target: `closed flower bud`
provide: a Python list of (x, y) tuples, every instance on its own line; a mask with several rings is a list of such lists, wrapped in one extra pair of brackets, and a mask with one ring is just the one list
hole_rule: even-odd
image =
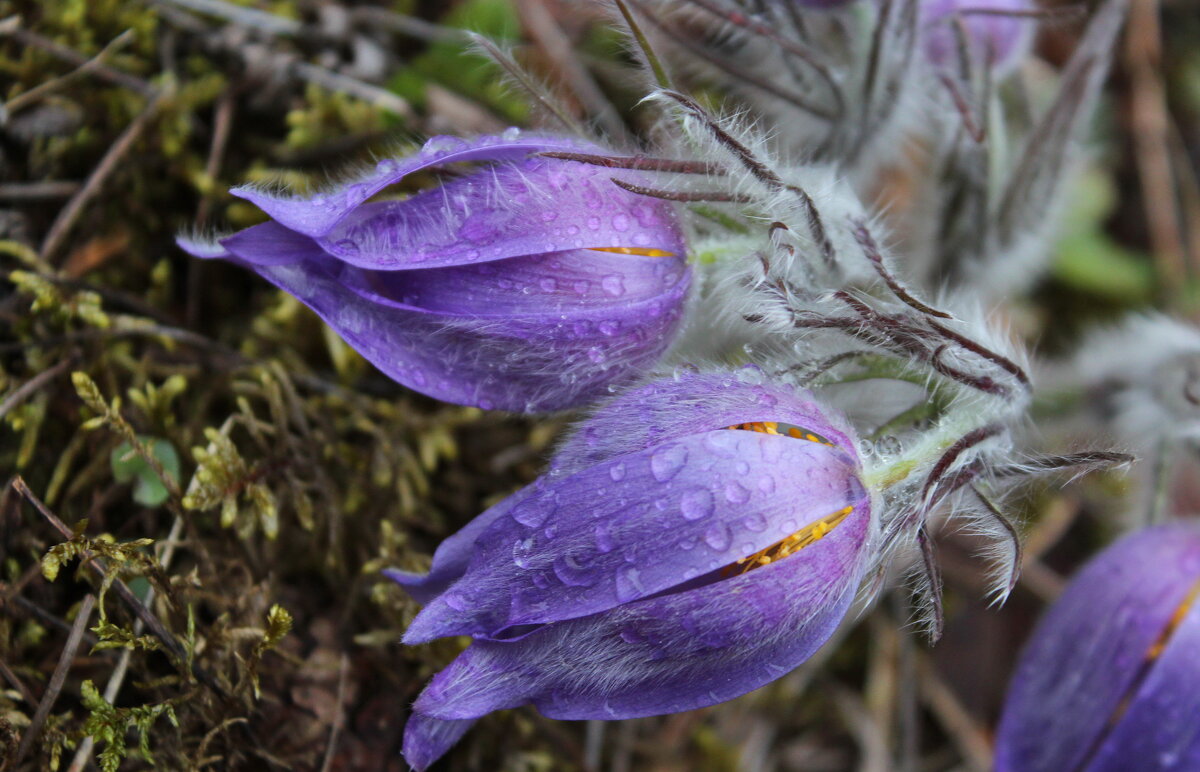
[(1011, 71), (1026, 53), (1030, 45), (1033, 31), (1032, 20), (1021, 16), (1035, 9), (1030, 0), (921, 0), (920, 8), (925, 56), (936, 67), (954, 67), (964, 40), (971, 56), (977, 61), (985, 63), (998, 72)]
[[(669, 203), (632, 194), (612, 184), (605, 169), (536, 155), (540, 152), (595, 149), (565, 138), (506, 136), (467, 141), (440, 136), (412, 157), (381, 161), (371, 172), (331, 191), (308, 198), (286, 198), (249, 187), (231, 191), (261, 208), (272, 220), (209, 244), (183, 239), (180, 244), (196, 257), (218, 257), (242, 264), (311, 307), (351, 346), (393, 379), (417, 391), (448, 402), (530, 412), (568, 408), (605, 394), (609, 387), (652, 367), (674, 337), (691, 280), (682, 235)], [(404, 200), (368, 200), (414, 172), (463, 162), (488, 164)]]
[(1135, 770), (1200, 770), (1200, 655), (1200, 523), (1192, 522), (1155, 527), (1124, 537), (1084, 567), (1040, 623), (1018, 663), (997, 735), (997, 772), (1091, 772)]
[(533, 703), (547, 717), (566, 719), (615, 719), (662, 714), (702, 707), (737, 697), (792, 671), (828, 639), (850, 606), (865, 568), (873, 522), (852, 434), (805, 393), (779, 385), (746, 383), (730, 373), (692, 374), (650, 382), (605, 405), (564, 444), (547, 475), (481, 515), (438, 549), (429, 575), (388, 572), (426, 606), (407, 631), (405, 642), (418, 643), (444, 636), (470, 635), (474, 643), (435, 678), (415, 703), (403, 746), (409, 763), (422, 770), (459, 738), (470, 722), (491, 711)]

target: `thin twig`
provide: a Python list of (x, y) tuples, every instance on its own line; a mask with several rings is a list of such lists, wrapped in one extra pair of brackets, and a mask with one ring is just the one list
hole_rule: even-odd
[[(58, 59), (77, 67), (82, 67), (88, 64), (90, 58), (50, 39), (30, 31), (19, 28), (10, 30), (0, 30), (0, 36), (12, 37), (20, 43), (46, 52)], [(107, 66), (102, 63), (97, 63), (88, 70), (94, 75), (109, 82), (132, 90), (146, 97), (152, 97), (156, 92), (155, 88), (146, 81), (124, 72)]]
[(96, 602), (95, 596), (89, 593), (82, 600), (72, 628), (46, 690), (43, 694), (33, 718), (23, 734), (17, 753), (14, 766), (18, 765), (32, 746), (55, 703), (65, 681), (67, 673), (79, 647)]
[(992, 749), (986, 734), (975, 718), (969, 713), (958, 697), (943, 680), (926, 657), (921, 656), (918, 667), (922, 697), (963, 757), (969, 769), (985, 772), (991, 768)]
[(332, 769), (339, 737), (345, 726), (345, 707), (349, 670), (349, 658), (346, 652), (342, 652), (339, 663), (339, 675), (336, 696), (336, 714), (330, 734), (320, 772), (328, 772)]
[(108, 56), (128, 44), (133, 38), (133, 30), (126, 30), (111, 41), (98, 53), (67, 74), (41, 83), (9, 100), (3, 105), (11, 115), (47, 95), (96, 70)]
[[(111, 704), (115, 702), (128, 672), (133, 650), (126, 647), (122, 652), (117, 664), (106, 685), (104, 699)], [(170, 565), (183, 527), (183, 519), (177, 516), (168, 535), (159, 560), (164, 570)], [(88, 735), (80, 744), (67, 772), (82, 772), (90, 759), (94, 746), (94, 738)], [(148, 606), (154, 602), (156, 591), (152, 584), (145, 594), (145, 602)], [(133, 634), (136, 638), (145, 629), (141, 618), (134, 621)]]
[(5, 662), (2, 656), (0, 656), (0, 674), (15, 688), (19, 691), (23, 699), (28, 705), (32, 706), (37, 703), (37, 699), (29, 689), (27, 685), (12, 671)]
[(626, 136), (627, 132), (624, 122), (612, 103), (600, 88), (597, 82), (575, 54), (573, 44), (547, 9), (543, 0), (517, 0), (516, 5), (527, 32), (588, 112), (611, 139), (619, 139)]
[(62, 180), (47, 180), (34, 182), (15, 182), (0, 184), (0, 201), (10, 202), (17, 205), (34, 205), (49, 200), (68, 198), (76, 193), (80, 187), (80, 183), (76, 181)]
[(52, 224), (39, 250), (42, 257), (49, 261), (62, 245), (69, 231), (73, 226), (86, 206), (99, 194), (105, 183), (131, 149), (151, 121), (157, 114), (163, 102), (163, 94), (156, 95), (111, 146), (82, 187), (65, 205)]
[(0, 418), (4, 417), (7, 413), (18, 406), (47, 383), (71, 367), (75, 361), (75, 357), (68, 357), (57, 364), (39, 373), (7, 395), (0, 403)]
[[(111, 587), (132, 612), (160, 642), (169, 654), (182, 664), (188, 661), (186, 649), (147, 606), (141, 602), (120, 578), (113, 580)], [(72, 538), (74, 534), (70, 528), (50, 510), (32, 491), (21, 477), (17, 476), (11, 482), (12, 487), (23, 497), (65, 538)], [(214, 677), (198, 664), (193, 662), (191, 670), (196, 678), (220, 696), (226, 696), (225, 690)], [(105, 576), (106, 566), (103, 560), (88, 553), (84, 557), (84, 562), (101, 578)]]

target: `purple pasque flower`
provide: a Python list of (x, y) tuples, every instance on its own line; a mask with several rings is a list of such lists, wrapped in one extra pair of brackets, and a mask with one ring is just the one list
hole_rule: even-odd
[(547, 717), (563, 719), (619, 719), (683, 711), (732, 699), (786, 674), (814, 653), (831, 635), (851, 604), (867, 561), (872, 522), (870, 497), (862, 485), (853, 434), (809, 395), (788, 386), (747, 382), (726, 372), (681, 374), (633, 389), (602, 407), (564, 443), (547, 474), (478, 517), (437, 549), (429, 575), (387, 572), (425, 606), (407, 631), (404, 642), (414, 644), (444, 636), (471, 635), (473, 644), (432, 680), (415, 703), (403, 747), (409, 763), (421, 770), (445, 752), (474, 720), (492, 711), (532, 704)]
[[(413, 157), (380, 161), (374, 170), (327, 193), (295, 199), (244, 186), (231, 192), (263, 209), (272, 219), (209, 245), (182, 239), (180, 244), (196, 257), (223, 258), (243, 265), (305, 303), (354, 348), (390, 377), (417, 391), (448, 402), (530, 412), (568, 408), (605, 394), (610, 386), (637, 375), (654, 364), (672, 340), (679, 325), (691, 277), (680, 228), (670, 203), (636, 195), (611, 183), (610, 172), (594, 166), (539, 156), (539, 152), (596, 150), (576, 140), (544, 136), (503, 135), (471, 141), (434, 137)], [(483, 166), (403, 200), (368, 200), (412, 173), (465, 162)]]
[(920, 9), (924, 51), (927, 59), (937, 67), (953, 67), (958, 60), (963, 32), (970, 55), (1000, 73), (1012, 70), (1029, 49), (1033, 33), (1033, 20), (1024, 17), (1037, 8), (1031, 0), (921, 0)]
[(1200, 521), (1156, 526), (1124, 537), (1086, 565), (1042, 619), (1020, 658), (997, 731), (997, 772), (1091, 772), (1135, 770), (1200, 770), (1200, 569)]

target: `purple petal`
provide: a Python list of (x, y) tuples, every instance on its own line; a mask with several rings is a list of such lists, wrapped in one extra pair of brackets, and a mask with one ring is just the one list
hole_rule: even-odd
[(344, 271), (339, 278), (369, 301), (475, 317), (492, 316), (559, 314), (576, 309), (596, 309), (652, 299), (671, 292), (689, 271), (682, 259), (615, 254), (586, 250), (571, 251), (519, 257), (492, 263), (414, 271)]
[(583, 164), (540, 158), (529, 158), (517, 163), (506, 163), (455, 179), (402, 201), (373, 202), (356, 208), (316, 241), (333, 256), (364, 269), (394, 271), (463, 265), (572, 249), (621, 248), (661, 251), (682, 259), (686, 251), (671, 203), (633, 194), (611, 183), (612, 171)]
[(737, 697), (784, 675), (808, 658), (829, 638), (850, 605), (862, 572), (870, 515), (865, 502), (827, 536), (788, 558), (696, 589), (635, 601), (593, 616), (550, 624), (515, 642), (476, 641), (433, 680), (414, 705), (414, 710), (427, 716), (448, 719), (466, 719), (532, 702), (547, 717), (565, 719), (618, 719), (663, 714), (702, 707)]
[(442, 720), (428, 717), (414, 712), (405, 726), (402, 752), (405, 759), (413, 769), (422, 772), (456, 743), (475, 722), (475, 719), (461, 720)]
[(427, 575), (393, 569), (385, 569), (382, 573), (402, 586), (418, 603), (427, 604), (464, 574), (475, 551), (475, 542), (496, 520), (505, 515), (515, 506), (538, 493), (554, 478), (550, 475), (544, 475), (531, 484), (509, 496), (470, 521), (467, 525), (441, 543), (433, 555), (431, 568)]
[(283, 265), (301, 262), (307, 259), (325, 259), (324, 252), (313, 239), (290, 230), (274, 222), (267, 222), (246, 229), (220, 240), (220, 244), (230, 253), (251, 266), (268, 266)]
[(463, 578), (427, 606), (408, 629), (404, 641), (411, 644), (451, 635), (499, 636), (507, 627), (559, 621), (589, 615), (678, 586), (757, 553), (822, 518), (866, 500), (856, 469), (835, 449), (820, 443), (753, 432), (721, 430), (688, 436), (590, 468), (546, 486), (508, 511), (479, 537), (476, 554)]
[[(937, 67), (957, 67), (959, 52), (958, 16), (965, 29), (972, 56), (1001, 71), (1005, 71), (1016, 65), (1029, 48), (1036, 22), (1032, 19), (1003, 13), (1018, 14), (1037, 10), (1029, 0), (922, 0), (920, 5), (926, 58)], [(1000, 13), (961, 13), (975, 10)]]
[[(997, 769), (1001, 772), (1078, 769), (1101, 739), (1142, 675), (1146, 658), (1200, 576), (1200, 530), (1194, 525), (1171, 525), (1149, 529), (1123, 538), (1085, 566), (1042, 620), (1019, 660), (997, 734)], [(1194, 676), (1187, 688), (1197, 689)]]
[(448, 402), (517, 411), (535, 412), (567, 408), (606, 393), (608, 387), (638, 374), (653, 363), (673, 337), (690, 280), (689, 271), (670, 292), (659, 297), (615, 307), (575, 310), (563, 317), (527, 316), (485, 318), (455, 317), (422, 309), (372, 302), (354, 291), (330, 271), (339, 269), (332, 257), (292, 264), (251, 266), (264, 278), (308, 305), (351, 346), (393, 379), (420, 392)]
[(1118, 724), (1114, 727), (1088, 767), (1088, 772), (1125, 772), (1129, 770), (1200, 770), (1200, 605), (1193, 602), (1185, 617), (1171, 635), (1165, 648), (1153, 664)]
[(843, 419), (818, 405), (809, 393), (784, 384), (761, 382), (761, 372), (748, 368), (738, 371), (696, 373), (683, 372), (672, 378), (661, 378), (631, 389), (602, 405), (568, 437), (553, 459), (553, 468), (569, 473), (629, 453), (641, 450), (669, 439), (749, 422), (775, 421), (793, 424), (825, 437), (856, 460), (854, 435)]
[(532, 154), (549, 150), (579, 150), (581, 143), (566, 138), (525, 136), (512, 139), (493, 136), (481, 137), (472, 142), (453, 137), (440, 136), (430, 139), (416, 155), (403, 159), (386, 159), (377, 163), (375, 169), (334, 191), (305, 198), (274, 194), (254, 187), (232, 188), (231, 193), (254, 204), (276, 221), (294, 231), (315, 238), (328, 234), (347, 214), (385, 188), (422, 169), (459, 162), (516, 160)]

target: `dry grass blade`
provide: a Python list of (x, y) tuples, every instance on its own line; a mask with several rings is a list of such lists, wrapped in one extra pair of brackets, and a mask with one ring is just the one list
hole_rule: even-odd
[(96, 597), (88, 593), (81, 603), (72, 628), (46, 690), (38, 704), (37, 709), (29, 725), (23, 734), (14, 764), (19, 764), (31, 748), (49, 715), (66, 679), (67, 673), (79, 647), (96, 602)]

